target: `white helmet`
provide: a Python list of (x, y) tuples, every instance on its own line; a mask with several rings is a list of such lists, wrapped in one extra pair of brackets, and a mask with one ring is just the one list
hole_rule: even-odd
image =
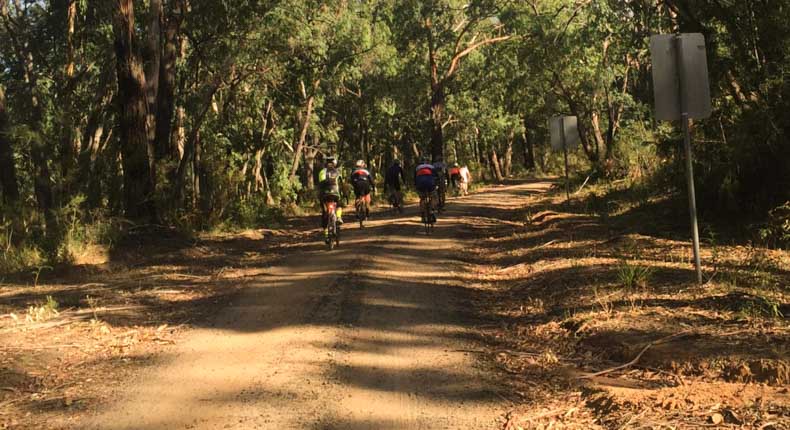
[(364, 160), (357, 160), (355, 166), (358, 168), (365, 168), (365, 164)]

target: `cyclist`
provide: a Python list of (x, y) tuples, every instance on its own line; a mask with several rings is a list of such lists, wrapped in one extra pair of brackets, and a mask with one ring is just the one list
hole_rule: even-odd
[(396, 202), (398, 203), (402, 202), (401, 190), (402, 184), (405, 184), (405, 178), (401, 163), (398, 159), (395, 159), (385, 174), (385, 189), (389, 194), (390, 203), (394, 206)]
[[(425, 156), (420, 161), (420, 162), (415, 171), (415, 185), (416, 189), (420, 195), (420, 201), (421, 213), (423, 209), (425, 202), (429, 195), (433, 195), (432, 204), (432, 209), (435, 210), (436, 200), (435, 196), (436, 190), (436, 179), (438, 176), (435, 168)], [(433, 215), (431, 222), (435, 222), (435, 215)], [(426, 221), (423, 216), (422, 222)]]
[(355, 195), (357, 201), (364, 200), (366, 212), (365, 218), (369, 217), (370, 206), (371, 202), (371, 190), (376, 188), (371, 173), (366, 168), (366, 163), (362, 160), (358, 160), (355, 165), (355, 169), (351, 176), (351, 181)]
[(456, 161), (450, 166), (449, 173), (449, 177), (451, 186), (454, 190), (458, 191), (461, 179), (461, 170), (460, 166)]
[(325, 168), (319, 172), (319, 199), (322, 211), (322, 227), (324, 232), (324, 236), (328, 239), (328, 215), (327, 202), (334, 202), (338, 203), (336, 211), (337, 220), (338, 224), (343, 224), (342, 215), (342, 208), (340, 204), (341, 198), (341, 190), (340, 185), (342, 181), (341, 175), (337, 165), (336, 157), (330, 156), (325, 159)]
[(459, 182), (461, 194), (465, 196), (468, 194), (468, 189), (469, 185), (472, 181), (472, 177), (468, 168), (465, 164), (464, 166), (460, 168), (459, 172), (460, 178), (460, 182)]

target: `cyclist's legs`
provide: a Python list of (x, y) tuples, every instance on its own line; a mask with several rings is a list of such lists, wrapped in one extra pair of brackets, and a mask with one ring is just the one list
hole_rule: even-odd
[(355, 208), (358, 208), (361, 203), (366, 214), (370, 203), (370, 196), (371, 188), (369, 184), (365, 183), (360, 183), (354, 185), (355, 203)]
[[(328, 203), (332, 202), (339, 203), (340, 198), (336, 195), (330, 194), (326, 194), (321, 197), (322, 205), (321, 203), (322, 213), (322, 226), (326, 231), (328, 224), (329, 216)], [(339, 219), (342, 210), (338, 207), (335, 208), (336, 214)]]
[(390, 185), (390, 201), (394, 204), (399, 204), (402, 202), (401, 187), (399, 180), (397, 183), (393, 184)]
[(327, 228), (328, 221), (328, 217), (327, 202), (325, 199), (326, 195), (320, 194), (319, 199), (321, 210), (321, 225), (323, 229)]
[(423, 221), (424, 223), (427, 210), (428, 200), (428, 196), (429, 194), (424, 192), (420, 192), (419, 194), (420, 200), (419, 204), (420, 206), (420, 214)]

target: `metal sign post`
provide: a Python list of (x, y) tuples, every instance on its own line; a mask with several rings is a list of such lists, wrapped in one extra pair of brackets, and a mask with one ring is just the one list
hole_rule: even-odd
[(569, 203), (570, 199), (569, 171), (568, 155), (568, 151), (566, 138), (565, 127), (565, 117), (561, 117), (560, 120), (561, 138), (564, 155), (565, 178), (566, 198), (566, 203)]
[(702, 119), (711, 116), (711, 107), (704, 36), (695, 32), (694, 34), (658, 35), (651, 37), (650, 48), (653, 61), (653, 74), (656, 114), (658, 120), (680, 120), (684, 139), (687, 185), (693, 246), (697, 281), (701, 284), (703, 280), (701, 266), (699, 237), (691, 145), (690, 118)]
[(570, 201), (569, 166), (568, 155), (568, 151), (575, 148), (578, 144), (580, 139), (578, 131), (578, 122), (576, 116), (560, 116), (551, 118), (549, 126), (551, 137), (551, 145), (554, 152), (562, 150), (564, 154), (565, 180), (566, 198), (566, 203)]

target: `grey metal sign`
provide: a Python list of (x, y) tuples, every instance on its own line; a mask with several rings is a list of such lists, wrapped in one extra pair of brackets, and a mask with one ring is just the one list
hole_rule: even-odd
[(565, 175), (566, 202), (570, 202), (569, 168), (568, 155), (569, 150), (575, 149), (578, 145), (580, 141), (580, 136), (578, 128), (578, 121), (576, 116), (558, 116), (550, 118), (549, 122), (549, 126), (551, 138), (551, 146), (554, 152), (562, 151), (564, 155)]
[(697, 33), (675, 35), (653, 35), (650, 40), (650, 48), (652, 60), (652, 69), (656, 115), (656, 119), (669, 121), (681, 119), (683, 113), (687, 113), (690, 119), (701, 119), (709, 117), (712, 111), (711, 104), (706, 52), (704, 35)]
[(691, 144), (690, 119), (702, 119), (711, 116), (711, 105), (704, 37), (700, 33), (665, 35), (656, 35), (651, 37), (650, 46), (653, 68), (654, 93), (657, 120), (680, 120), (684, 139), (687, 187), (688, 192), (692, 239), (697, 280), (700, 285), (703, 281), (700, 252), (700, 248)]
[(576, 149), (580, 142), (580, 136), (578, 128), (578, 121), (576, 116), (558, 116), (550, 118), (549, 125), (551, 140), (551, 147), (554, 152), (559, 152), (565, 149), (572, 151)]

